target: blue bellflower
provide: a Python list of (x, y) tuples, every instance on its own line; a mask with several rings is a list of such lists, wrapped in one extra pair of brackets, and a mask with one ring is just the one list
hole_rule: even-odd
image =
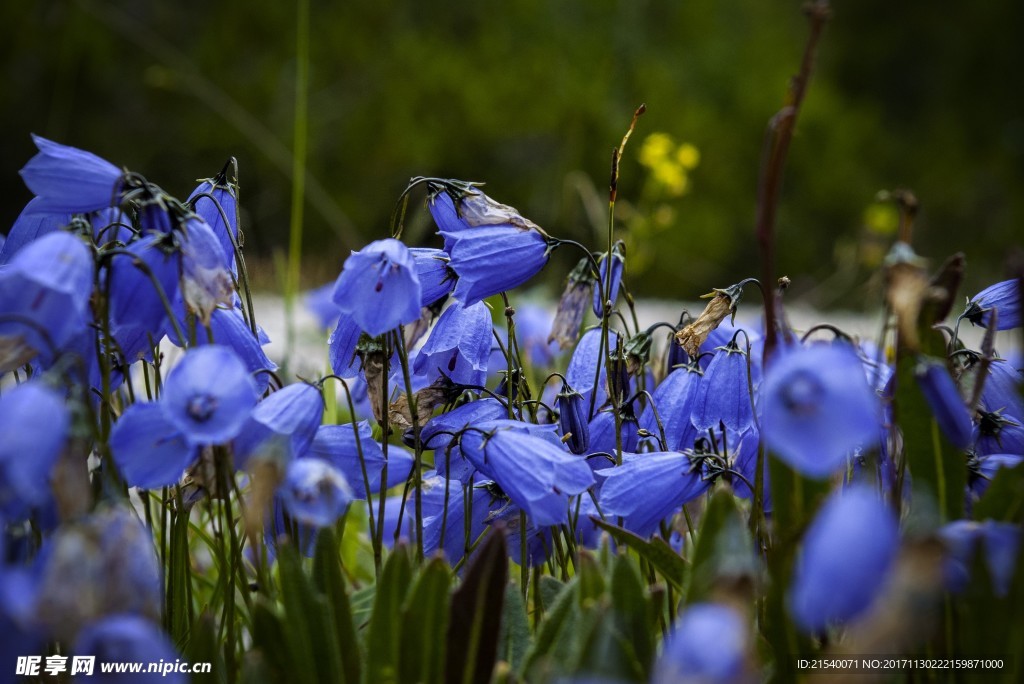
[(970, 571), (973, 559), (979, 545), (983, 547), (985, 560), (996, 596), (1005, 597), (1011, 588), (1021, 539), (1021, 529), (1017, 524), (987, 520), (982, 522), (958, 520), (944, 526), (937, 532), (947, 551), (943, 566), (946, 586), (952, 591), (958, 593), (965, 590), (970, 580)]
[(168, 420), (176, 426), (191, 444), (217, 444), (226, 443), (237, 436), (253, 410), (257, 398), (255, 385), (244, 363), (233, 350), (226, 346), (214, 344), (190, 349), (178, 364), (172, 368), (165, 381), (160, 403), (164, 406)]
[(211, 227), (231, 267), (232, 272), (236, 271), (236, 257), (232, 236), (238, 241), (238, 231), (237, 218), (238, 208), (236, 184), (227, 180), (227, 166), (216, 177), (202, 181), (189, 196), (187, 202), (196, 214)]
[(726, 605), (710, 603), (696, 603), (688, 606), (672, 628), (664, 643), (663, 651), (654, 669), (652, 684), (727, 684), (744, 681), (749, 637), (749, 629), (743, 617), (734, 609)]
[(345, 513), (354, 497), (353, 491), (344, 475), (329, 462), (314, 458), (298, 458), (289, 462), (286, 469), (284, 480), (279, 486), (277, 492), (289, 515), (294, 519), (307, 525), (320, 528), (332, 525)]
[(585, 404), (584, 397), (565, 382), (557, 397), (557, 403), (559, 415), (559, 425), (564, 441), (572, 454), (581, 455), (587, 453), (589, 442), (588, 408)]
[(414, 260), (416, 273), (421, 285), (421, 306), (428, 307), (442, 300), (451, 293), (455, 285), (456, 275), (449, 267), (449, 257), (443, 250), (431, 248), (409, 248)]
[(6, 512), (6, 517), (21, 517), (28, 507), (41, 506), (50, 496), (50, 472), (58, 459), (68, 436), (71, 422), (70, 415), (63, 396), (39, 381), (30, 381), (4, 391), (0, 396), (0, 434), (4, 435), (0, 443), (0, 513)]
[[(663, 428), (665, 442), (661, 450), (676, 450), (692, 448), (698, 433), (690, 419), (697, 396), (697, 390), (702, 380), (703, 373), (696, 364), (688, 364), (671, 371), (655, 389), (652, 395), (653, 400), (645, 409), (640, 418), (640, 427), (661, 439), (658, 422), (659, 417)], [(679, 344), (673, 344), (672, 348), (683, 349)]]
[[(439, 475), (425, 478), (423, 487), (424, 531), (424, 553), (431, 556), (441, 550), (451, 565), (457, 564), (466, 554), (478, 537), (484, 532), (486, 520), (495, 500), (486, 488), (472, 485), (466, 486), (456, 480), (447, 480)], [(406, 504), (407, 518), (410, 510), (410, 500)], [(410, 498), (416, 495), (410, 492)]]
[[(128, 662), (174, 665), (180, 658), (168, 636), (162, 632), (156, 624), (136, 615), (118, 614), (105, 617), (87, 626), (75, 640), (73, 654), (96, 657), (93, 673), (82, 681), (96, 682), (100, 684), (116, 684), (125, 680), (123, 674), (106, 671), (104, 666)], [(164, 682), (170, 684), (186, 684), (189, 680), (186, 674), (169, 670), (164, 672), (133, 674), (131, 678), (132, 682)]]
[[(555, 525), (568, 522), (568, 497), (587, 490), (594, 482), (594, 477), (585, 460), (571, 455), (557, 445), (558, 439), (554, 432), (511, 421), (495, 421), (479, 424), (475, 429), (462, 433), (461, 442), (462, 453), (479, 471), (496, 482), (514, 503), (522, 507), (538, 526)], [(549, 437), (540, 436), (549, 432)]]
[(324, 402), (321, 392), (317, 387), (303, 383), (295, 383), (275, 392), (258, 403), (234, 443), (235, 466), (243, 469), (249, 458), (262, 451), (274, 452), (278, 449), (285, 460), (296, 458), (307, 452), (315, 437), (323, 418)]
[(718, 427), (722, 422), (727, 429), (741, 434), (753, 425), (753, 412), (748, 382), (747, 355), (734, 341), (719, 348), (705, 370), (703, 378), (698, 384), (690, 416), (691, 423), (700, 433)]
[(198, 447), (189, 441), (177, 425), (169, 419), (167, 412), (160, 402), (131, 404), (114, 425), (110, 435), (110, 449), (117, 468), (128, 485), (145, 489), (156, 489), (177, 483), (185, 470), (197, 460), (199, 453)]
[(467, 307), (455, 302), (442, 313), (417, 357), (414, 366), (415, 373), (433, 381), (443, 374), (456, 384), (478, 386), (485, 384), (491, 344), (492, 324), (489, 309), (482, 301)]
[(1021, 392), (1021, 386), (1024, 381), (1024, 373), (1019, 369), (1015, 368), (1011, 362), (1001, 359), (996, 359), (989, 367), (989, 371), (982, 390), (981, 402), (987, 411), (998, 411), (1006, 415), (1024, 418), (1024, 397)]
[[(131, 328), (141, 332), (143, 336), (147, 334), (157, 335), (170, 316), (161, 297), (161, 289), (169, 304), (176, 301), (179, 289), (181, 260), (179, 251), (170, 236), (159, 233), (151, 233), (130, 244), (127, 249), (131, 256), (118, 254), (113, 257), (108, 270), (110, 298), (109, 304), (111, 320), (116, 338), (127, 333), (126, 329)], [(142, 264), (137, 266), (135, 260)]]
[(915, 378), (930, 407), (938, 425), (952, 444), (959, 449), (965, 449), (971, 444), (973, 437), (972, 432), (973, 428), (970, 415), (957, 387), (944, 363), (933, 359), (922, 359), (915, 370)]
[(85, 330), (92, 317), (89, 304), (93, 288), (93, 261), (89, 250), (81, 240), (68, 233), (58, 231), (47, 235), (25, 246), (0, 271), (0, 316), (8, 319), (0, 321), (0, 372), (14, 368), (38, 356), (44, 364), (52, 363), (55, 354)]
[(416, 271), (415, 259), (407, 247), (397, 240), (388, 238), (371, 243), (358, 252), (354, 252), (346, 259), (343, 269), (336, 282), (333, 299), (342, 313), (347, 313), (364, 332), (374, 337), (395, 329), (401, 324), (413, 323), (420, 318), (422, 290)]
[(36, 210), (50, 212), (85, 213), (103, 208), (117, 203), (122, 176), (122, 171), (112, 164), (89, 152), (50, 141), (34, 134), (33, 140), (39, 151), (19, 172), (27, 186), (41, 200)]
[(70, 212), (57, 212), (51, 213), (38, 208), (44, 203), (38, 196), (29, 201), (17, 218), (0, 246), (0, 265), (7, 263), (24, 246), (50, 233), (57, 231), (71, 222), (72, 216)]
[(607, 253), (602, 255), (599, 262), (601, 278), (594, 286), (593, 299), (593, 313), (599, 318), (603, 316), (605, 290), (609, 285), (605, 284), (610, 280), (610, 294), (609, 298), (613, 305), (617, 298), (620, 287), (625, 264), (623, 253), (624, 245), (620, 240), (613, 248), (610, 260)]
[(624, 526), (639, 535), (647, 536), (656, 531), (660, 522), (676, 512), (685, 504), (704, 493), (710, 485), (710, 480), (705, 478), (700, 463), (681, 452), (658, 452), (623, 456), (622, 465), (598, 471), (605, 479), (598, 498), (603, 512), (608, 516), (620, 516), (624, 518)]
[(899, 548), (899, 531), (896, 516), (873, 490), (863, 485), (854, 485), (831, 496), (824, 504), (805, 534), (802, 553), (798, 559), (789, 596), (789, 609), (799, 627), (806, 632), (820, 632), (832, 623), (847, 621), (860, 615), (869, 607), (884, 584)]
[(991, 312), (996, 312), (996, 330), (1007, 330), (1020, 326), (1022, 321), (1019, 280), (1014, 279), (997, 283), (985, 289), (970, 300), (963, 316), (973, 324), (986, 327), (990, 324)]
[[(607, 399), (605, 387), (607, 380), (607, 371), (601, 346), (601, 329), (593, 328), (583, 334), (570, 359), (565, 376), (568, 383), (584, 396), (588, 410), (591, 405), (591, 396), (595, 391), (597, 395), (593, 403), (595, 410), (603, 405)], [(608, 349), (616, 348), (618, 336), (614, 331), (609, 331)], [(599, 367), (599, 375), (595, 374)], [(595, 387), (595, 377), (598, 383)]]
[[(402, 449), (392, 446), (386, 461), (380, 444), (372, 439), (372, 429), (368, 421), (361, 421), (354, 425), (321, 425), (317, 430), (309, 451), (303, 456), (317, 458), (328, 462), (340, 471), (348, 482), (356, 498), (366, 498), (368, 494), (363, 475), (364, 466), (370, 494), (380, 492), (383, 469), (387, 464), (387, 478), (385, 490), (406, 481), (414, 464), (414, 458)], [(362, 463), (360, 459), (360, 450), (362, 455)]]
[(854, 353), (845, 347), (817, 345), (809, 348), (798, 348), (780, 356), (767, 370), (761, 390), (761, 405), (764, 413), (763, 434), (767, 447), (791, 467), (807, 476), (820, 479), (827, 477), (845, 465), (847, 454), (857, 447), (870, 448), (877, 444), (879, 437), (878, 423), (881, 412), (878, 399), (867, 383), (862, 365)]
[(473, 190), (467, 192), (455, 202), (447, 192), (438, 192), (429, 201), (428, 206), (445, 242), (444, 250), (450, 257), (449, 267), (458, 275), (454, 296), (468, 306), (476, 303), (488, 297), (520, 286), (540, 271), (547, 262), (549, 253), (548, 240), (538, 226), (523, 217), (513, 208), (500, 204), (481, 192)]
[(235, 291), (228, 259), (212, 228), (201, 218), (194, 216), (185, 221), (185, 228), (182, 234), (182, 277), (181, 286), (184, 299), (190, 310), (194, 311), (203, 324), (208, 324), (213, 310), (219, 305), (232, 305)]

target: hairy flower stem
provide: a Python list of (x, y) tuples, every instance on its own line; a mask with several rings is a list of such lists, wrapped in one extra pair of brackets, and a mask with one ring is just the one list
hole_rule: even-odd
[[(769, 122), (762, 150), (761, 168), (759, 173), (757, 211), (757, 232), (762, 268), (761, 282), (768, 284), (774, 282), (775, 219), (784, 166), (795, 125), (809, 82), (819, 39), (830, 11), (828, 0), (816, 0), (805, 9), (810, 21), (810, 31), (803, 55), (799, 72), (791, 81), (786, 104)], [(765, 312), (765, 342), (764, 355), (766, 362), (774, 351), (776, 344), (776, 317), (774, 296), (768, 296), (764, 298)]]

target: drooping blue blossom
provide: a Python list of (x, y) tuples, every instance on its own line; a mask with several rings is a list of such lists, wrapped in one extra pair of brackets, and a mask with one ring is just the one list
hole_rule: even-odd
[(1002, 453), (1024, 454), (1024, 417), (1005, 416), (998, 412), (980, 411), (978, 422), (974, 430), (975, 451), (980, 456)]
[(953, 445), (959, 449), (964, 449), (971, 444), (973, 438), (971, 417), (957, 387), (944, 363), (936, 360), (922, 359), (915, 370), (915, 378), (940, 428)]
[(303, 304), (316, 320), (319, 328), (323, 330), (334, 328), (341, 313), (333, 299), (335, 283), (331, 282), (308, 291), (302, 295)]
[(0, 248), (0, 265), (8, 263), (13, 256), (26, 245), (50, 233), (57, 231), (71, 222), (72, 216), (70, 212), (48, 212), (40, 207), (44, 202), (39, 198), (33, 198), (27, 204), (14, 222)]
[(236, 437), (249, 417), (257, 398), (255, 384), (244, 363), (232, 349), (223, 345), (213, 344), (189, 349), (178, 364), (172, 368), (165, 381), (160, 403), (164, 407), (168, 420), (178, 428), (191, 444), (218, 444), (227, 442)]
[[(618, 449), (615, 414), (610, 410), (600, 410), (588, 424), (589, 442), (588, 451), (593, 452), (615, 453)], [(632, 404), (620, 407), (621, 448), (624, 453), (631, 453), (637, 450), (639, 442), (639, 424), (633, 411)]]
[(746, 665), (750, 631), (743, 617), (734, 609), (723, 604), (707, 603), (696, 603), (688, 606), (672, 628), (665, 641), (662, 653), (655, 665), (652, 684), (729, 684), (747, 680)]
[(323, 417), (324, 401), (321, 392), (317, 387), (301, 382), (283, 387), (258, 403), (234, 442), (235, 466), (243, 469), (249, 459), (262, 451), (279, 455), (285, 460), (298, 457), (307, 452), (314, 439)]
[(32, 139), (39, 151), (22, 169), (20, 173), (26, 185), (41, 200), (36, 207), (37, 211), (50, 212), (84, 213), (100, 209), (117, 203), (123, 172), (114, 165), (89, 152), (50, 141), (34, 134)]
[(26, 507), (41, 506), (50, 496), (50, 473), (66, 443), (71, 423), (70, 413), (61, 394), (39, 381), (30, 381), (4, 391), (0, 396), (0, 467), (0, 514), (6, 513), (6, 517), (20, 517)]
[(237, 213), (238, 209), (236, 184), (227, 180), (227, 173), (230, 163), (214, 178), (202, 181), (188, 197), (187, 202), (198, 216), (210, 226), (217, 238), (233, 272), (237, 271), (234, 244), (233, 246), (232, 236), (238, 241)]
[(599, 318), (603, 316), (605, 292), (610, 285), (610, 294), (609, 299), (613, 304), (617, 299), (625, 264), (623, 243), (619, 241), (613, 248), (610, 260), (607, 253), (601, 256), (599, 262), (601, 280), (595, 285), (593, 295), (593, 313)]
[(552, 317), (549, 311), (542, 306), (526, 303), (516, 307), (515, 322), (516, 335), (519, 347), (533, 368), (538, 369), (550, 367), (558, 354), (558, 344), (548, 341), (548, 334), (552, 324)]
[(819, 479), (829, 476), (845, 464), (848, 453), (858, 447), (867, 449), (877, 444), (879, 437), (878, 423), (881, 412), (877, 397), (868, 386), (862, 365), (852, 351), (842, 346), (817, 345), (807, 348), (796, 348), (778, 358), (767, 370), (761, 390), (761, 408), (763, 415), (762, 435), (768, 448), (790, 466), (805, 475)]
[(789, 610), (798, 626), (805, 632), (820, 632), (830, 624), (854, 619), (869, 607), (884, 584), (899, 548), (899, 531), (896, 516), (871, 488), (863, 485), (855, 485), (830, 495), (805, 534), (802, 551), (797, 561), (788, 599)]
[(720, 422), (733, 432), (744, 433), (753, 423), (753, 412), (748, 381), (747, 354), (733, 341), (716, 351), (695, 391), (690, 417), (691, 423), (700, 432), (719, 427)]
[[(392, 446), (385, 461), (381, 445), (372, 438), (372, 430), (368, 421), (361, 421), (355, 425), (321, 425), (317, 430), (308, 452), (304, 456), (317, 458), (328, 462), (338, 469), (350, 485), (355, 497), (366, 498), (367, 494), (363, 473), (364, 465), (370, 493), (376, 493), (380, 490), (383, 467), (387, 463), (387, 478), (385, 490), (406, 481), (414, 464), (414, 458), (402, 449)], [(359, 462), (361, 449), (363, 462)]]
[(42, 573), (43, 581), (37, 606), (37, 616), (57, 638), (69, 639), (85, 625), (103, 616), (118, 613), (130, 613), (156, 620), (160, 618), (163, 605), (163, 581), (151, 534), (134, 513), (120, 507), (105, 507), (74, 523), (62, 525), (51, 539)]
[(1010, 590), (1021, 540), (1021, 528), (1013, 523), (986, 520), (982, 522), (959, 520), (948, 524), (938, 530), (938, 535), (947, 551), (943, 566), (946, 586), (953, 592), (962, 592), (969, 584), (972, 562), (979, 546), (983, 548), (985, 561), (987, 565), (995, 594), (1004, 598)]
[[(584, 396), (589, 410), (592, 401), (591, 396), (596, 390), (597, 397), (593, 402), (595, 410), (601, 407), (607, 399), (605, 387), (607, 380), (607, 372), (601, 342), (601, 329), (593, 328), (583, 334), (570, 359), (565, 375), (567, 382)], [(615, 349), (618, 337), (614, 331), (609, 331), (608, 349)], [(600, 375), (597, 376), (598, 366)]]
[(981, 497), (987, 491), (989, 484), (995, 477), (1000, 469), (1005, 468), (1013, 469), (1024, 462), (1024, 454), (990, 454), (968, 460), (968, 485), (975, 497)]
[(584, 460), (568, 453), (560, 447), (557, 436), (545, 426), (531, 426), (513, 421), (495, 421), (481, 424), (463, 433), (460, 441), (463, 454), (480, 472), (494, 480), (514, 503), (522, 507), (537, 525), (546, 526), (568, 522), (568, 497), (584, 491), (594, 483), (593, 474)]
[[(430, 555), (442, 551), (450, 564), (455, 565), (466, 555), (467, 551), (485, 529), (485, 521), (496, 501), (486, 487), (471, 484), (466, 485), (456, 480), (448, 480), (439, 476), (429, 476), (424, 479), (422, 496), (424, 540), (424, 553)], [(408, 515), (416, 493), (411, 491), (406, 506), (406, 517), (415, 517)]]
[(442, 374), (459, 385), (481, 386), (486, 382), (488, 361), (490, 351), (492, 324), (489, 309), (482, 301), (467, 307), (455, 302), (442, 313), (417, 357), (413, 369), (417, 375), (422, 375), (432, 381)]
[(169, 419), (167, 410), (158, 402), (134, 404), (128, 407), (114, 426), (110, 436), (110, 449), (118, 470), (128, 485), (145, 489), (154, 489), (175, 484), (180, 480), (183, 472), (197, 460), (199, 454), (198, 447), (189, 441), (176, 424)]
[(549, 249), (547, 238), (536, 225), (524, 218), (514, 209), (496, 202), (482, 192), (471, 190), (461, 196), (456, 204), (447, 192), (436, 192), (427, 203), (445, 241), (444, 251), (450, 256), (449, 266), (458, 276), (453, 296), (468, 306), (501, 292), (513, 289), (529, 280), (547, 264)]
[(112, 257), (107, 273), (111, 322), (117, 337), (128, 334), (127, 329), (135, 329), (144, 336), (160, 332), (170, 316), (160, 292), (171, 304), (178, 298), (181, 262), (180, 253), (171, 236), (160, 233), (150, 233), (132, 243), (126, 248), (130, 255), (117, 254)]
[(506, 406), (495, 398), (486, 397), (481, 399), (465, 403), (452, 410), (431, 418), (422, 429), (420, 437), (424, 449), (434, 450), (434, 464), (438, 475), (467, 483), (471, 482), (475, 468), (463, 455), (457, 439), (451, 436), (470, 426), (489, 421), (506, 418), (508, 414)]
[(421, 286), (421, 306), (428, 307), (435, 304), (450, 294), (455, 286), (457, 276), (449, 267), (449, 257), (444, 250), (432, 248), (409, 248), (414, 260), (414, 267)]
[(991, 363), (982, 389), (981, 404), (988, 411), (998, 411), (1006, 415), (1024, 418), (1024, 399), (1021, 392), (1021, 387), (1024, 382), (1024, 374), (1020, 369), (1016, 368), (1008, 361), (1001, 359), (996, 359)]
[(67, 232), (57, 231), (46, 235), (22, 248), (0, 272), (0, 372), (14, 368), (38, 356), (43, 365), (52, 362), (57, 352), (85, 330), (92, 317), (89, 304), (93, 288), (93, 261), (89, 250), (81, 240)]
[(89, 214), (89, 219), (97, 245), (105, 245), (117, 242), (128, 244), (136, 235), (130, 218), (121, 207), (108, 207)]
[(358, 326), (369, 335), (376, 336), (395, 329), (400, 325), (414, 322), (420, 318), (422, 290), (416, 271), (415, 259), (407, 247), (397, 240), (391, 238), (372, 242), (358, 252), (354, 252), (348, 257), (336, 283), (333, 297), (341, 312), (349, 314)]
[(331, 332), (328, 340), (329, 350), (329, 362), (334, 373), (343, 378), (348, 379), (355, 377), (358, 373), (358, 367), (356, 353), (358, 343), (362, 333), (361, 328), (349, 314), (341, 313), (338, 317), (334, 328)]
[[(690, 419), (697, 396), (697, 390), (704, 374), (696, 364), (688, 364), (671, 371), (652, 392), (652, 399), (641, 415), (639, 421), (640, 427), (661, 439), (658, 422), (659, 417), (663, 428), (665, 442), (659, 450), (677, 450), (691, 448), (698, 434)], [(676, 348), (682, 349), (681, 345), (671, 345)]]
[(285, 473), (284, 481), (278, 486), (278, 493), (289, 515), (300, 522), (316, 527), (326, 527), (334, 524), (347, 510), (354, 497), (352, 489), (344, 475), (328, 461), (315, 458), (297, 458), (288, 463)]
[(182, 263), (181, 292), (190, 310), (196, 313), (201, 323), (209, 323), (211, 313), (219, 305), (232, 305), (235, 291), (228, 259), (212, 228), (203, 220), (195, 215), (185, 221), (181, 239)]
[(588, 408), (582, 395), (573, 389), (568, 383), (564, 383), (562, 389), (557, 396), (557, 404), (559, 415), (559, 426), (564, 441), (571, 453), (579, 455), (587, 453), (589, 442)]
[(991, 312), (995, 311), (997, 319), (996, 324), (996, 330), (1008, 330), (1021, 325), (1022, 318), (1021, 313), (1020, 288), (1018, 279), (1012, 279), (997, 283), (986, 288), (972, 298), (969, 302), (963, 316), (973, 324), (986, 327), (990, 324)]
[[(107, 670), (104, 666), (121, 663), (164, 663), (173, 664), (180, 658), (169, 638), (152, 622), (136, 615), (117, 614), (105, 617), (87, 626), (76, 639), (72, 650), (75, 655), (96, 656), (92, 674), (82, 680), (102, 684), (117, 684), (125, 680), (125, 674)], [(139, 682), (166, 682), (172, 684), (186, 684), (189, 680), (186, 674), (169, 670), (166, 672), (144, 672), (131, 675), (131, 680)]]
[(522, 554), (524, 535), (526, 548), (526, 565), (537, 566), (544, 563), (553, 552), (552, 529), (527, 514), (525, 529), (522, 524), (521, 511), (526, 509), (511, 503), (506, 503), (499, 508), (492, 510), (485, 523), (490, 526), (502, 525), (506, 533), (506, 545), (509, 555), (513, 562), (522, 565), (524, 561)]
[(705, 478), (701, 463), (680, 452), (656, 452), (641, 454), (628, 454), (623, 456), (622, 465), (600, 471), (605, 478), (598, 498), (603, 513), (607, 516), (620, 516), (624, 518), (624, 526), (639, 535), (646, 536), (656, 531), (660, 522), (676, 512), (685, 504), (704, 493), (710, 485), (710, 480)]

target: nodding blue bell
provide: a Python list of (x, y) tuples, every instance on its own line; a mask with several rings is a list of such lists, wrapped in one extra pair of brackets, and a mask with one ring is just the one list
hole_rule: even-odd
[(564, 442), (571, 452), (578, 455), (587, 453), (589, 444), (588, 407), (582, 394), (573, 389), (568, 383), (563, 383), (562, 389), (557, 396), (557, 402), (559, 413), (559, 423)]

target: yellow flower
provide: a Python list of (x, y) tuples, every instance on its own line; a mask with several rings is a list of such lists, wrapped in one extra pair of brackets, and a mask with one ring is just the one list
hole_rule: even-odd
[(700, 158), (700, 153), (696, 146), (689, 143), (682, 143), (679, 147), (676, 153), (676, 159), (686, 170), (691, 170), (699, 164)]

